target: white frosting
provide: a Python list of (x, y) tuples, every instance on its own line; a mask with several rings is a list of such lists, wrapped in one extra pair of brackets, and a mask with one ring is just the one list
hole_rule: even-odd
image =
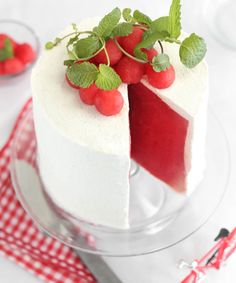
[[(61, 208), (65, 208), (68, 212), (78, 217), (92, 222), (119, 228), (128, 228), (129, 189), (128, 174), (130, 165), (129, 152), (125, 155), (115, 154), (107, 154), (98, 150), (97, 151), (90, 147), (81, 145), (60, 134), (57, 129), (52, 125), (40, 104), (34, 102), (34, 116), (38, 145), (38, 158), (41, 177), (48, 192), (52, 198)], [(100, 133), (98, 128), (97, 134)]]
[(206, 164), (205, 155), (205, 143), (207, 127), (207, 120), (208, 98), (208, 93), (209, 95), (208, 86), (203, 94), (203, 99), (201, 104), (197, 113), (193, 118), (189, 120), (189, 126), (188, 131), (185, 148), (185, 164), (188, 171), (187, 180), (187, 194), (190, 195), (201, 181), (203, 177), (205, 169)]
[[(75, 216), (99, 224), (123, 229), (128, 227), (129, 201), (129, 185), (128, 178), (130, 163), (130, 141), (128, 111), (127, 87), (123, 84), (120, 89), (125, 101), (124, 109), (118, 115), (107, 118), (98, 113), (95, 108), (83, 104), (78, 97), (77, 91), (69, 87), (63, 78), (65, 73), (63, 62), (67, 57), (65, 46), (66, 42), (51, 50), (43, 52), (32, 74), (32, 84), (35, 126), (37, 136), (40, 172), (45, 185), (52, 198), (59, 206)], [(187, 180), (190, 188), (194, 187), (201, 177), (204, 158), (199, 152), (204, 152), (205, 127), (205, 118), (206, 106), (208, 86), (206, 64), (202, 63), (193, 70), (187, 69), (179, 62), (178, 49), (175, 45), (165, 44), (165, 50), (169, 55), (176, 71), (176, 81), (170, 88), (161, 91), (153, 88), (143, 79), (143, 83), (150, 88), (178, 113), (190, 121), (186, 143), (185, 156), (186, 165), (191, 170)], [(98, 19), (88, 19), (79, 24), (79, 30), (89, 30), (97, 24)], [(67, 28), (61, 35), (68, 33), (71, 28)]]

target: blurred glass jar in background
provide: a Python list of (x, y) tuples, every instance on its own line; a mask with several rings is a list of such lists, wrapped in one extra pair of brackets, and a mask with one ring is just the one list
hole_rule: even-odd
[(216, 39), (229, 48), (236, 50), (236, 0), (206, 0), (204, 7), (204, 17), (207, 24), (211, 33)]
[[(0, 19), (0, 51), (3, 52), (10, 48), (10, 56), (6, 57), (2, 54), (1, 62), (0, 77), (0, 86), (2, 87), (7, 84), (13, 84), (13, 80), (17, 81), (16, 77), (19, 77), (29, 69), (30, 69), (35, 62), (37, 58), (39, 51), (40, 45), (39, 40), (33, 29), (25, 23), (16, 20), (10, 19)], [(5, 46), (6, 42), (5, 41), (10, 39), (10, 47)], [(13, 63), (15, 64), (19, 62), (20, 66), (14, 66)], [(3, 64), (8, 62), (7, 66)]]

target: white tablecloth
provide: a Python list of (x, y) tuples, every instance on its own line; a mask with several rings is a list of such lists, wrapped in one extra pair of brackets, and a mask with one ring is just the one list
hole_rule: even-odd
[[(185, 0), (183, 12), (183, 26), (188, 31), (194, 31), (204, 36), (208, 42), (208, 59), (211, 77), (210, 82), (211, 94), (210, 103), (224, 126), (230, 142), (232, 162), (232, 172), (228, 192), (223, 204), (211, 220), (198, 232), (183, 242), (167, 250), (154, 254), (132, 258), (110, 258), (106, 260), (125, 283), (177, 283), (187, 272), (177, 269), (177, 263), (181, 257), (189, 261), (195, 258), (199, 258), (208, 248), (212, 246), (215, 235), (222, 226), (233, 228), (236, 224), (236, 178), (234, 174), (236, 158), (236, 134), (235, 130), (236, 112), (235, 68), (236, 62), (236, 52), (226, 49), (211, 37), (205, 23), (202, 18), (201, 13), (204, 0)], [(154, 18), (166, 13), (170, 2), (158, 0), (154, 1), (128, 0), (103, 1), (59, 0), (0, 0), (0, 18), (12, 18), (24, 21), (33, 27), (43, 42), (51, 38), (67, 24), (78, 21), (83, 17), (102, 15), (116, 6), (137, 8), (149, 14)], [(20, 93), (12, 93), (5, 97), (0, 89), (0, 146), (4, 143), (9, 132), (17, 112), (30, 93), (29, 77), (24, 83), (24, 91)], [(0, 283), (35, 283), (39, 280), (0, 256)], [(231, 258), (228, 266), (219, 272), (211, 271), (207, 282), (220, 283), (224, 282), (228, 283), (236, 281), (236, 255)]]

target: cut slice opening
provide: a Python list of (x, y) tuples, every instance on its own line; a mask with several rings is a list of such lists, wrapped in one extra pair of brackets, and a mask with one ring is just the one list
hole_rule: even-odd
[(131, 157), (153, 175), (169, 185), (177, 191), (182, 192), (186, 191), (186, 179), (187, 171), (185, 163), (185, 146), (187, 135), (189, 121), (170, 108), (162, 99), (141, 83), (128, 86), (128, 91), (130, 110), (129, 114), (131, 142)]

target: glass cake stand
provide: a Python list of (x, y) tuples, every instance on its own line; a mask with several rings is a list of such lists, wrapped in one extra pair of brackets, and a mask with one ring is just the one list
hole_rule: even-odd
[(15, 137), (12, 149), (11, 172), (13, 184), (17, 195), (22, 205), (41, 230), (50, 236), (55, 238), (76, 250), (107, 256), (134, 256), (159, 251), (170, 247), (182, 241), (194, 233), (207, 222), (217, 209), (225, 194), (229, 177), (230, 167), (230, 158), (228, 142), (223, 129), (216, 117), (210, 112), (208, 119), (208, 129), (206, 149), (206, 157), (207, 161), (204, 179), (189, 197), (176, 193), (144, 170), (133, 165), (130, 178), (131, 190), (130, 215), (130, 229), (122, 230), (91, 224), (82, 219), (76, 219), (55, 205), (47, 194), (42, 182), (38, 171), (36, 154), (37, 150), (33, 121), (32, 109), (31, 108), (19, 126), (18, 131)]

